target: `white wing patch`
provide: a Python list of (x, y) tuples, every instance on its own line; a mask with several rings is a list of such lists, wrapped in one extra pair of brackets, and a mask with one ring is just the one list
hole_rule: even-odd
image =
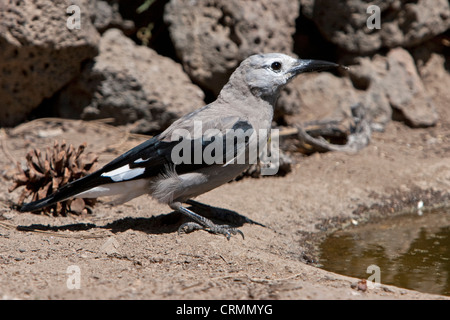
[(132, 169), (128, 166), (130, 165), (126, 165), (111, 171), (103, 173), (102, 174), (101, 176), (110, 178), (115, 182), (120, 182), (130, 180), (144, 173), (145, 169), (146, 168), (136, 168)]
[(141, 158), (134, 161), (135, 165), (136, 164), (148, 161), (148, 159), (143, 159)]

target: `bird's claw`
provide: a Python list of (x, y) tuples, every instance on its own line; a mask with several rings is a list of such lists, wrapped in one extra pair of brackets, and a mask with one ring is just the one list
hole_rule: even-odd
[(178, 229), (178, 233), (188, 233), (192, 232), (196, 230), (204, 230), (214, 234), (220, 234), (224, 235), (227, 239), (228, 240), (230, 240), (232, 234), (233, 235), (240, 234), (244, 240), (245, 238), (243, 232), (238, 229), (231, 227), (227, 225), (219, 225), (211, 223), (211, 224), (207, 226), (203, 226), (198, 223), (194, 222), (189, 222), (182, 224)]

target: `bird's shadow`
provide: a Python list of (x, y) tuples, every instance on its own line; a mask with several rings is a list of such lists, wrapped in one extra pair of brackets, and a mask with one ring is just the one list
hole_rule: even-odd
[[(134, 230), (144, 232), (150, 234), (160, 234), (176, 232), (181, 225), (186, 222), (191, 221), (180, 212), (174, 211), (169, 213), (150, 217), (127, 217), (105, 224), (107, 225), (100, 226), (93, 223), (78, 223), (59, 226), (54, 226), (38, 224), (34, 224), (27, 226), (21, 225), (17, 226), (17, 230), (24, 231), (52, 231), (56, 232), (61, 231), (86, 231), (92, 229), (105, 229), (109, 230), (113, 233), (117, 233), (124, 232), (128, 230)], [(259, 225), (265, 227), (263, 224), (252, 220), (232, 210), (210, 206), (193, 200), (190, 200), (186, 203), (190, 205), (189, 209), (219, 224), (225, 223), (233, 227), (239, 227), (247, 223)]]

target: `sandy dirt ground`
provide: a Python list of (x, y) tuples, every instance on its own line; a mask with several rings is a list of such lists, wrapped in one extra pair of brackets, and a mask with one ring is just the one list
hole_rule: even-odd
[[(19, 212), (11, 208), (11, 202), (16, 201), (20, 192), (8, 193), (15, 160), (23, 159), (30, 148), (51, 146), (54, 140), (65, 140), (75, 145), (87, 141), (87, 151), (94, 151), (100, 155), (99, 164), (105, 163), (129, 148), (139, 143), (143, 138), (127, 135), (124, 130), (79, 121), (51, 122), (39, 121), (26, 124), (2, 134), (0, 209), (0, 299), (281, 299), (443, 299), (447, 298), (385, 285), (362, 291), (354, 286), (360, 280), (328, 272), (316, 267), (314, 249), (316, 239), (335, 229), (357, 222), (361, 224), (375, 216), (388, 216), (402, 210), (413, 210), (421, 199), (427, 208), (450, 204), (450, 119), (448, 111), (443, 106), (440, 111), (441, 120), (435, 128), (412, 129), (399, 122), (391, 122), (383, 133), (374, 133), (370, 145), (355, 155), (333, 152), (297, 158), (293, 171), (284, 177), (247, 178), (229, 183), (197, 198), (199, 202), (220, 208), (219, 212), (227, 214), (245, 235), (245, 239), (234, 235), (228, 242), (225, 237), (198, 231), (188, 234), (177, 234), (177, 227), (187, 220), (166, 206), (160, 205), (145, 195), (123, 205), (112, 207), (103, 201), (96, 204), (92, 213), (85, 216), (54, 217)], [(197, 212), (208, 215), (208, 208), (197, 208)]]

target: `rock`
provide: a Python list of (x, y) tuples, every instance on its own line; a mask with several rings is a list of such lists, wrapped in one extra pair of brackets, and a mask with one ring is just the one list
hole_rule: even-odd
[(119, 12), (119, 2), (116, 0), (105, 1), (99, 0), (90, 0), (92, 4), (92, 10), (91, 19), (96, 29), (101, 33), (105, 32), (108, 29), (112, 28), (116, 28), (122, 30), (126, 35), (130, 35), (137, 30), (135, 30), (134, 22), (130, 20), (124, 20)]
[(295, 78), (292, 82), (292, 90), (297, 91), (300, 98), (300, 100), (297, 99), (296, 94), (294, 94), (294, 100), (289, 103), (298, 103), (299, 113), (291, 117), (286, 117), (288, 124), (293, 125), (312, 121), (323, 120), (342, 122), (352, 119), (351, 110), (351, 106), (357, 104), (359, 100), (350, 80), (344, 77), (341, 78), (327, 72), (305, 74), (301, 77)]
[[(401, 48), (391, 49), (386, 56), (378, 54), (372, 57), (355, 57), (356, 64), (350, 66), (347, 77), (337, 77), (328, 72), (306, 74), (293, 80), (288, 94), (281, 95), (280, 99), (283, 106), (284, 117), (288, 124), (293, 125), (310, 121), (325, 120), (340, 122), (346, 127), (351, 124), (351, 106), (361, 103), (366, 110), (368, 120), (371, 124), (372, 130), (383, 130), (385, 126), (393, 117), (404, 122), (413, 127), (425, 127), (435, 125), (438, 119), (438, 115), (433, 102), (419, 76), (413, 59), (409, 52)], [(291, 110), (301, 110), (297, 115)], [(444, 79), (445, 71), (439, 78)]]
[(358, 64), (350, 67), (349, 73), (353, 82), (356, 87), (366, 87), (366, 89), (359, 94), (366, 97), (364, 102), (371, 111), (373, 117), (377, 122), (382, 124), (386, 122), (389, 114), (393, 112), (387, 109), (387, 101), (394, 112), (393, 117), (406, 122), (413, 127), (424, 127), (436, 124), (438, 117), (434, 104), (430, 96), (427, 92), (419, 76), (413, 59), (407, 51), (401, 48), (391, 49), (386, 56), (376, 55), (371, 59), (366, 57), (362, 58), (357, 58)]
[(191, 83), (190, 79), (183, 71), (181, 66), (170, 59), (159, 55), (153, 50), (147, 47), (137, 45), (119, 30), (115, 29), (108, 29), (103, 35), (100, 42), (100, 52), (93, 63), (85, 67), (81, 75), (60, 92), (53, 101), (61, 117), (89, 119), (114, 118), (116, 126), (128, 124), (133, 132), (153, 132), (163, 130), (179, 117), (204, 105), (204, 94), (198, 87)]
[(356, 92), (360, 100), (368, 110), (368, 115), (371, 119), (372, 130), (383, 131), (385, 126), (392, 118), (392, 109), (383, 84), (384, 79), (383, 76), (385, 72), (387, 62), (385, 56), (375, 55), (372, 59), (368, 57), (359, 57), (356, 59), (357, 65), (350, 66), (349, 75), (354, 87), (357, 89)]
[(407, 51), (401, 48), (397, 48), (390, 51), (387, 56), (388, 68), (387, 76), (384, 78), (383, 85), (392, 108), (401, 112), (402, 116), (407, 123), (414, 127), (425, 127), (435, 125), (438, 119), (434, 104), (431, 98), (427, 93), (419, 76), (413, 59)]
[[(293, 94), (284, 97), (284, 104), (292, 105), (297, 104), (296, 108), (298, 112), (291, 115), (284, 115), (284, 122), (291, 127), (298, 128), (297, 141), (293, 142), (293, 146), (282, 145), (286, 150), (299, 151), (303, 153), (334, 151), (356, 152), (364, 147), (369, 143), (371, 134), (371, 112), (363, 102), (363, 96), (359, 95), (353, 86), (351, 80), (347, 77), (339, 77), (327, 72), (305, 74), (293, 80), (291, 84)], [(364, 114), (364, 117), (358, 117), (355, 113)]]
[(99, 35), (91, 23), (85, 12), (89, 12), (87, 1), (73, 1), (80, 7), (81, 19), (81, 29), (69, 29), (66, 22), (73, 17), (65, 12), (69, 5), (66, 1), (37, 0), (30, 2), (16, 1), (0, 2), (0, 99), (2, 103), (0, 110), (0, 126), (13, 126), (24, 120), (26, 116), (46, 98), (50, 97), (61, 88), (79, 74), (82, 62), (92, 58), (97, 54), (98, 50)]
[(299, 6), (298, 1), (282, 0), (243, 1), (235, 0), (172, 0), (167, 4), (164, 17), (169, 26), (170, 34), (178, 55), (186, 71), (194, 81), (203, 87), (217, 94), (227, 81), (230, 75), (241, 61), (251, 54), (267, 52), (282, 52), (290, 54), (293, 48), (293, 41), (292, 36), (295, 31), (295, 20), (299, 13)]
[(450, 111), (448, 107), (450, 99), (450, 74), (446, 68), (446, 59), (443, 53), (428, 51), (425, 58), (419, 51), (427, 48), (418, 48), (414, 55), (420, 76), (427, 92), (432, 97), (437, 109), (440, 119), (450, 119)]
[(120, 245), (119, 243), (113, 235), (106, 240), (100, 248), (100, 252), (104, 253), (108, 255), (120, 254), (119, 248), (120, 250)]
[[(447, 30), (450, 26), (450, 8), (448, 0), (425, 0), (409, 1), (403, 0), (373, 1), (369, 4), (366, 0), (345, 1), (325, 0), (301, 0), (302, 10), (303, 15), (314, 21), (324, 36), (330, 41), (346, 51), (362, 54), (370, 53), (384, 47), (392, 48), (398, 46), (415, 46)], [(367, 13), (367, 9), (371, 4), (376, 5), (380, 8), (380, 29), (371, 29), (367, 27), (367, 21), (373, 12)]]

